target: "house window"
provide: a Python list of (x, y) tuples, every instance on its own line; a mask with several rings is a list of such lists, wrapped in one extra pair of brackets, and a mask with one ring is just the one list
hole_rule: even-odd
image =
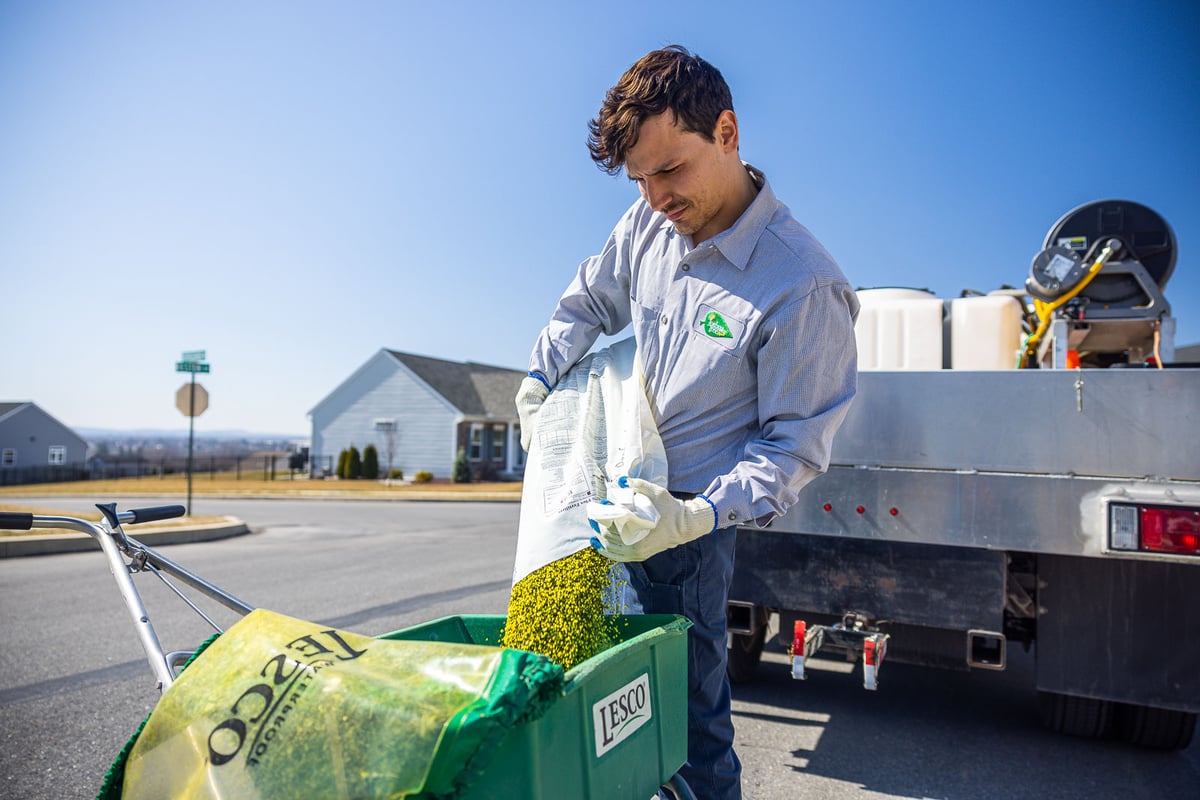
[(65, 464), (66, 454), (66, 446), (50, 446), (48, 463), (51, 465), (61, 465)]
[(0, 466), (5, 467), (10, 467), (15, 466), (17, 458), (17, 453), (15, 449), (7, 448), (0, 453)]
[(474, 423), (470, 426), (468, 445), (468, 456), (470, 460), (477, 461), (482, 460), (483, 450), (483, 424)]
[(491, 432), (491, 455), (490, 457), (493, 462), (503, 462), (505, 454), (505, 436), (506, 426), (503, 424), (493, 424)]

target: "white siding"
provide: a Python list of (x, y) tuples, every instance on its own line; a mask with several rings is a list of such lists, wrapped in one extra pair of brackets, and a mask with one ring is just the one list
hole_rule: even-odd
[(331, 462), (335, 470), (338, 453), (352, 444), (361, 452), (369, 444), (374, 444), (379, 453), (381, 473), (387, 466), (386, 440), (383, 433), (375, 430), (376, 419), (394, 419), (396, 423), (396, 443), (393, 468), (403, 470), (406, 478), (411, 478), (417, 471), (428, 470), (437, 478), (449, 478), (452, 472), (454, 452), (446, 443), (454, 438), (457, 413), (395, 359), (381, 351), (316, 407), (312, 413), (312, 454), (324, 458), (319, 465)]

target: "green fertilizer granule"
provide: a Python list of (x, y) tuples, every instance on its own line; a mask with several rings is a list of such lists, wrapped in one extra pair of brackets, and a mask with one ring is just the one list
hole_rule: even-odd
[(618, 566), (589, 547), (574, 554), (539, 568), (516, 583), (511, 592), (502, 644), (507, 647), (541, 654), (568, 670), (612, 645), (618, 638), (613, 617), (607, 614), (613, 607), (613, 571)]

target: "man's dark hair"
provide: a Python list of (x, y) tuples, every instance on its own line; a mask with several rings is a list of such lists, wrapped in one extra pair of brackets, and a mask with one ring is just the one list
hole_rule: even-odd
[(679, 45), (672, 45), (649, 53), (637, 61), (607, 93), (597, 117), (589, 122), (588, 148), (594, 161), (608, 174), (617, 174), (624, 165), (628, 152), (637, 142), (640, 126), (644, 120), (670, 110), (683, 130), (700, 134), (711, 142), (718, 117), (726, 109), (733, 110), (731, 92), (720, 72), (710, 64)]

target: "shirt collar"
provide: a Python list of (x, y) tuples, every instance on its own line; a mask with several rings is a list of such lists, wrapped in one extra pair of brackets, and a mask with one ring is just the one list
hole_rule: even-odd
[(778, 207), (779, 203), (763, 173), (748, 163), (742, 162), (759, 190), (749, 206), (732, 226), (709, 240), (727, 260), (740, 270), (744, 270), (758, 241), (773, 217)]

